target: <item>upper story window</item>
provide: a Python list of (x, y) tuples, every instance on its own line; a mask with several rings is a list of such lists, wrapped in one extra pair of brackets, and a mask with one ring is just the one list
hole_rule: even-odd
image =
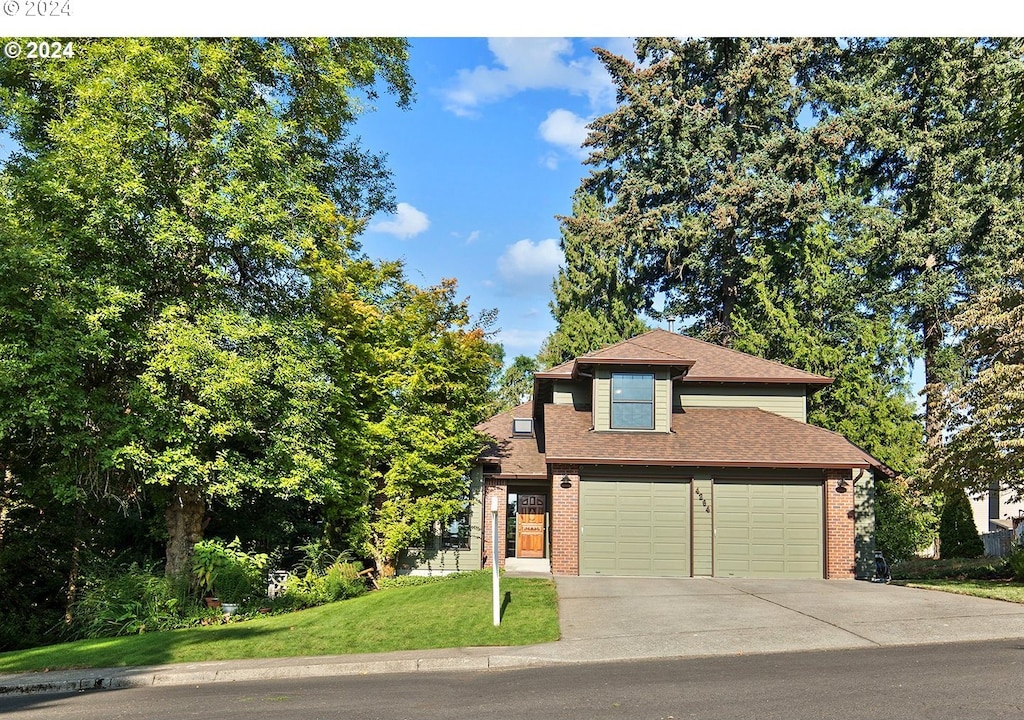
[(654, 389), (655, 385), (653, 373), (635, 373), (613, 372), (611, 376), (611, 429), (654, 429)]

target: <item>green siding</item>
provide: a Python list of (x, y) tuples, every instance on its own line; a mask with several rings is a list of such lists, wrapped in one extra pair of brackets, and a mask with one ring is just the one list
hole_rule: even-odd
[(562, 380), (555, 380), (553, 388), (553, 404), (560, 405), (574, 405), (578, 408), (590, 405), (590, 383)]
[(755, 407), (806, 423), (806, 398), (804, 385), (783, 385), (765, 386), (744, 384), (736, 385), (721, 384), (709, 385), (682, 382), (677, 384), (674, 393), (673, 402), (676, 407), (709, 407), (716, 408)]
[(580, 575), (647, 576), (685, 577), (690, 575), (690, 484), (685, 482), (654, 482), (635, 480), (583, 480), (580, 485)]
[(875, 524), (875, 482), (872, 475), (869, 471), (865, 471), (865, 475), (853, 483), (855, 503), (855, 524), (856, 576), (864, 580), (874, 576)]
[(819, 484), (753, 481), (749, 482), (714, 482), (714, 522), (715, 526), (714, 575), (720, 577), (823, 577), (823, 486)]
[[(611, 372), (653, 372), (655, 376), (654, 403), (654, 432), (670, 432), (672, 401), (672, 389), (670, 375), (666, 368), (652, 368), (641, 366), (624, 366), (620, 367), (604, 366), (596, 369), (593, 382), (594, 427), (596, 431), (611, 431)], [(628, 430), (628, 432), (650, 432), (653, 430)]]
[(710, 478), (695, 478), (692, 482), (692, 575), (697, 576), (711, 576), (713, 572), (713, 516), (711, 511), (713, 507), (713, 486)]

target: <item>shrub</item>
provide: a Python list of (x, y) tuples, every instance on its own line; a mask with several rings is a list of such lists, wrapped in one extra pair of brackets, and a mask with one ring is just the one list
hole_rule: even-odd
[(321, 574), (310, 570), (303, 575), (291, 575), (285, 586), (284, 597), (287, 604), (294, 608), (311, 607), (362, 595), (366, 590), (364, 582), (359, 573), (362, 569), (361, 564), (353, 562), (339, 562), (331, 565)]
[(197, 624), (204, 613), (197, 603), (188, 578), (170, 578), (154, 573), (152, 568), (133, 564), (111, 575), (87, 579), (82, 593), (72, 609), (72, 623), (65, 633), (72, 638), (89, 637), (108, 637), (171, 629)]
[(939, 550), (942, 558), (976, 558), (984, 555), (984, 546), (976, 527), (970, 503), (965, 490), (953, 490), (946, 494), (940, 518), (939, 535), (940, 543)]
[(919, 550), (933, 541), (936, 518), (929, 505), (928, 499), (919, 493), (902, 477), (890, 479), (879, 479), (876, 484), (876, 545), (890, 562), (911, 558)]
[(1007, 564), (1014, 577), (1017, 581), (1024, 582), (1024, 545), (1016, 545), (1006, 560)]
[(216, 538), (201, 541), (195, 545), (192, 572), (195, 583), (203, 592), (216, 594), (222, 601), (241, 604), (248, 603), (265, 594), (266, 584), (266, 574), (269, 558), (267, 554), (247, 553), (241, 549), (238, 537), (226, 544)]
[(397, 575), (392, 577), (382, 578), (378, 578), (378, 585), (383, 590), (404, 587), (415, 586), (437, 582), (457, 577), (463, 573), (451, 573), (443, 575)]
[(991, 580), (1008, 578), (1011, 572), (1006, 560), (1002, 558), (986, 557), (973, 559), (953, 558), (946, 558), (938, 560), (927, 558), (916, 558), (895, 563), (891, 570), (893, 580), (938, 580), (942, 579), (961, 580)]

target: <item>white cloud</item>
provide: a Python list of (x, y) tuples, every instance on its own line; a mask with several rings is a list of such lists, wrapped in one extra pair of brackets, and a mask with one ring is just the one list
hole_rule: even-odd
[(513, 292), (522, 291), (531, 291), (548, 285), (565, 258), (555, 239), (547, 239), (535, 243), (528, 239), (523, 239), (508, 247), (498, 259), (498, 271), (507, 288)]
[(587, 95), (592, 107), (605, 107), (614, 103), (614, 88), (606, 71), (589, 46), (582, 47), (578, 58), (573, 41), (566, 38), (493, 38), (488, 40), (488, 46), (494, 57), (494, 65), (460, 70), (455, 84), (446, 94), (446, 109), (459, 115), (473, 115), (479, 106), (504, 99), (525, 90), (564, 90), (576, 95)]
[(506, 359), (510, 360), (517, 355), (524, 354), (532, 356), (536, 355), (550, 331), (546, 330), (538, 330), (514, 329), (504, 329), (496, 333), (495, 339), (503, 345), (506, 355)]
[(466, 245), (471, 244), (478, 240), (480, 236), (480, 230), (475, 230), (470, 232), (466, 239)]
[(582, 159), (588, 155), (582, 146), (588, 134), (587, 124), (589, 121), (568, 110), (562, 109), (557, 109), (550, 112), (545, 120), (540, 124), (539, 129), (541, 136), (544, 140), (569, 152)]
[(369, 230), (394, 235), (402, 239), (409, 239), (427, 230), (430, 225), (429, 217), (424, 213), (408, 203), (398, 203), (396, 214), (392, 216), (393, 219), (379, 222), (370, 226)]

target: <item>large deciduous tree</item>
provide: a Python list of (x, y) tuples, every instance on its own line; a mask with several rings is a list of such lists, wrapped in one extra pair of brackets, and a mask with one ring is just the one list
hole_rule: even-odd
[(423, 540), (438, 523), (458, 515), (469, 503), (467, 470), (482, 448), (481, 437), (473, 427), (486, 418), (491, 379), (497, 364), (494, 351), (485, 334), (485, 329), (470, 319), (466, 302), (455, 299), (455, 284), (450, 279), (433, 288), (419, 289), (398, 277), (382, 301), (380, 318), (371, 331), (374, 348), (366, 431), (368, 461), (365, 511), (353, 533), (384, 575), (394, 575), (398, 552)]
[(1024, 260), (1017, 259), (1009, 268), (1002, 282), (979, 293), (967, 303), (953, 323), (954, 330), (965, 336), (960, 348), (968, 365), (961, 382), (954, 385), (943, 406), (943, 419), (949, 431), (948, 442), (933, 459), (933, 471), (942, 485), (958, 493), (961, 487), (972, 494), (981, 494), (995, 487), (1007, 493), (1011, 502), (1024, 498)]
[(17, 146), (3, 167), (4, 260), (17, 271), (4, 277), (2, 396), (12, 400), (0, 436), (0, 459), (13, 474), (42, 477), (59, 497), (79, 503), (87, 492), (130, 495), (151, 487), (162, 493), (167, 511), (168, 573), (184, 569), (210, 492), (234, 493), (243, 484), (306, 496), (337, 491), (344, 477), (327, 457), (347, 455), (332, 424), (340, 390), (331, 384), (356, 368), (338, 368), (348, 350), (320, 344), (332, 336), (316, 316), (311, 288), (324, 281), (313, 257), (344, 270), (357, 249), (352, 239), (362, 220), (390, 203), (389, 182), (381, 158), (364, 152), (347, 134), (356, 114), (385, 87), (405, 105), (412, 95), (404, 41), (393, 39), (152, 39), (77, 40), (73, 59), (5, 64), (0, 68), (0, 119)]

